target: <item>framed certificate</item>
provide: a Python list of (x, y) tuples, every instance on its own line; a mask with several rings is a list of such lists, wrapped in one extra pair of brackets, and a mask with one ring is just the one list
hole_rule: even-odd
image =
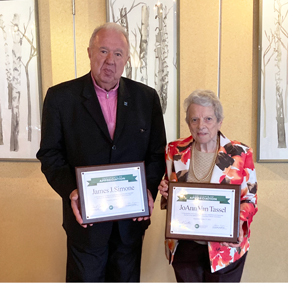
[(166, 228), (166, 238), (181, 239), (200, 241), (231, 242), (237, 243), (239, 234), (240, 193), (240, 185), (203, 183), (191, 183), (169, 182), (169, 189)]
[(146, 183), (144, 162), (103, 165), (86, 167), (76, 167), (76, 172), (77, 184), (80, 201), (80, 207), (83, 224), (88, 224), (98, 222), (110, 221), (149, 216), (149, 210)]

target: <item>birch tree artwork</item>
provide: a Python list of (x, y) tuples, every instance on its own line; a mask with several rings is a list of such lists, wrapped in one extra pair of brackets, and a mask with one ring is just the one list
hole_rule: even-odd
[(22, 56), (21, 52), (22, 46), (22, 40), (21, 35), (19, 30), (20, 14), (15, 13), (11, 22), (12, 28), (11, 27), (13, 44), (12, 49), (13, 70), (12, 87), (11, 114), (11, 125), (10, 148), (11, 151), (19, 151), (19, 134), (20, 112), (20, 108), (21, 86), (21, 64)]
[(168, 55), (168, 36), (167, 25), (165, 21), (167, 17), (167, 7), (161, 3), (157, 3), (155, 6), (157, 11), (156, 19), (158, 20), (158, 26), (156, 32), (156, 48), (155, 50), (156, 54), (155, 73), (155, 87), (160, 97), (161, 105), (164, 114), (167, 108), (168, 90), (167, 92), (168, 84), (168, 74), (169, 76), (167, 59)]
[(39, 146), (40, 136), (40, 102), (41, 98), (40, 94), (37, 43), (35, 16), (35, 0), (18, 0), (16, 1), (0, 1), (0, 104), (0, 159), (34, 159)]
[(259, 160), (287, 160), (288, 154), (288, 85), (288, 0), (262, 0), (261, 23), (261, 69), (260, 84), (261, 88), (260, 97), (261, 95), (260, 108)]
[(129, 35), (130, 45), (130, 59), (124, 71), (123, 76), (143, 83), (155, 88), (159, 96), (166, 123), (167, 140), (173, 140), (177, 138), (177, 131), (176, 127), (177, 115), (177, 19), (177, 3), (173, 0), (162, 1), (152, 0), (143, 1), (133, 0), (107, 0), (107, 21), (115, 22), (123, 26)]

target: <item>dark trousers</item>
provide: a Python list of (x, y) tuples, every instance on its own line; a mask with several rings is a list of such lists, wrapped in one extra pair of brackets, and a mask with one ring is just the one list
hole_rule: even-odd
[(175, 253), (174, 260), (172, 264), (174, 269), (177, 282), (240, 282), (246, 258), (246, 253), (243, 257), (226, 267), (216, 272), (211, 273), (209, 256), (208, 251), (208, 246), (199, 244), (193, 241), (189, 241), (181, 240), (179, 244)]
[(66, 281), (69, 282), (140, 282), (140, 276), (141, 255), (142, 247), (142, 238), (133, 244), (129, 245), (122, 242), (119, 231), (117, 222), (115, 222), (113, 228), (111, 236), (106, 246), (91, 247), (84, 245), (79, 245), (68, 239), (67, 244), (67, 268)]

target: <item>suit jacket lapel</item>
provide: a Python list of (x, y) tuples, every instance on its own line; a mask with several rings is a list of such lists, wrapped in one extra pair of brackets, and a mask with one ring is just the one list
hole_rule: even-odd
[(88, 74), (86, 79), (85, 80), (84, 86), (82, 94), (84, 98), (83, 103), (83, 104), (92, 117), (95, 121), (101, 130), (107, 137), (111, 142), (111, 140), (110, 135), (108, 131), (107, 125), (101, 109), (92, 81), (90, 74)]
[(120, 80), (118, 92), (117, 103), (117, 112), (116, 123), (116, 127), (114, 135), (114, 141), (116, 141), (119, 137), (124, 127), (131, 104), (130, 95), (126, 86), (123, 78), (120, 79)]

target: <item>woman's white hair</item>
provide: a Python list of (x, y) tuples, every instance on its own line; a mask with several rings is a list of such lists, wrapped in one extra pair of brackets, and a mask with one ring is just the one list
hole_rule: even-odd
[(184, 108), (186, 112), (186, 122), (189, 123), (188, 110), (190, 105), (193, 104), (204, 106), (204, 107), (211, 106), (214, 108), (214, 112), (218, 122), (222, 121), (224, 119), (223, 112), (223, 108), (219, 99), (215, 94), (214, 91), (197, 89), (197, 90), (193, 91), (184, 101)]

